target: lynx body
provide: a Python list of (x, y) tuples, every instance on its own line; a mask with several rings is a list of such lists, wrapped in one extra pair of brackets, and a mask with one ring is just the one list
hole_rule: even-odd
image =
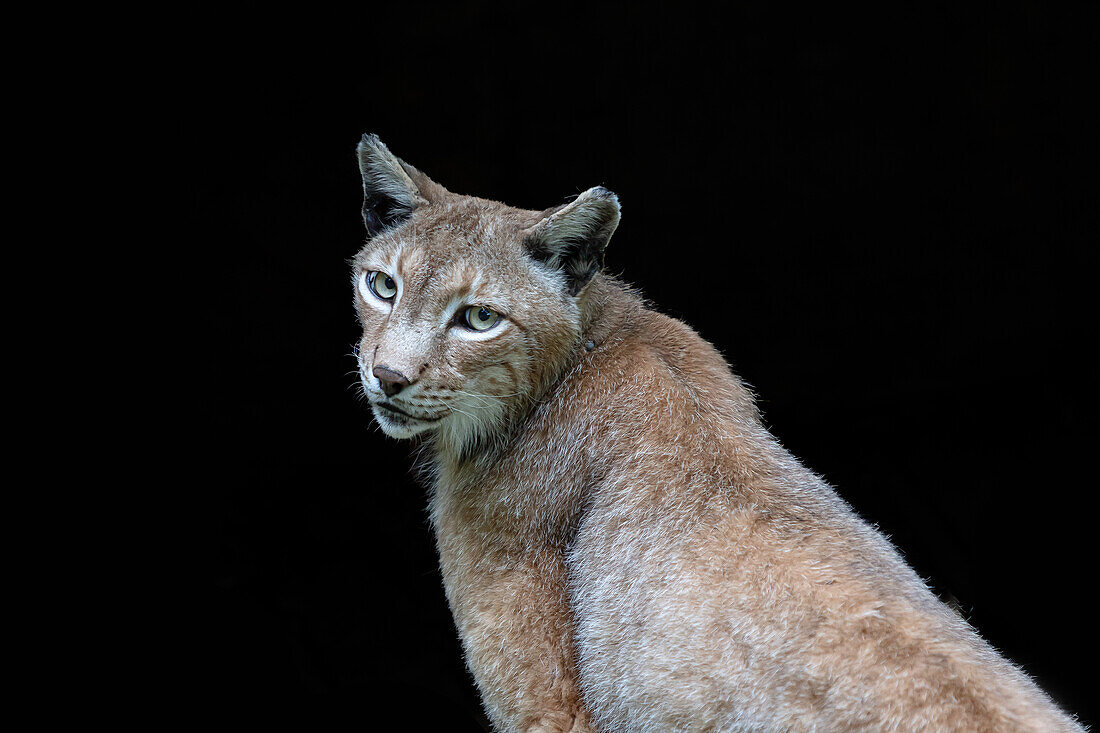
[(500, 731), (740, 731), (877, 730), (922, 731), (1081, 730), (1025, 674), (997, 654), (964, 621), (940, 602), (883, 537), (859, 518), (824, 481), (802, 466), (764, 429), (751, 396), (714, 348), (683, 323), (655, 312), (625, 285), (600, 272), (604, 249), (619, 221), (619, 201), (606, 189), (590, 189), (566, 205), (535, 213), (449, 192), (391, 154), (375, 136), (365, 136), (359, 147), (368, 242), (352, 263), (357, 305), (364, 330), (358, 353), (363, 387), (383, 431), (396, 438), (423, 437), (431, 480), (430, 508), (447, 595), (471, 670), (493, 724)]

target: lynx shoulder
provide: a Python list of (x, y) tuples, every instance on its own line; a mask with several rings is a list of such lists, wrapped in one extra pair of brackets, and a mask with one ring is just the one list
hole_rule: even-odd
[(445, 588), (469, 665), (493, 724), (500, 731), (1082, 730), (1046, 694), (936, 598), (885, 539), (859, 518), (835, 492), (781, 447), (759, 420), (752, 397), (715, 349), (686, 325), (652, 310), (629, 287), (601, 272), (604, 251), (620, 219), (619, 199), (604, 188), (589, 189), (567, 204), (535, 212), (450, 192), (395, 156), (373, 135), (358, 145), (368, 241), (352, 262), (355, 305), (364, 330), (357, 352), (363, 390), (384, 433), (423, 441), (430, 466), (430, 504)]

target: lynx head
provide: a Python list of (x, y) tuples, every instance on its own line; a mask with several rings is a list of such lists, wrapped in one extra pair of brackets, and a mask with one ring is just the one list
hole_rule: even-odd
[(400, 439), (431, 431), (443, 449), (461, 451), (495, 436), (512, 417), (530, 406), (557, 375), (579, 343), (581, 306), (588, 284), (601, 268), (604, 249), (620, 219), (617, 196), (603, 188), (591, 188), (567, 204), (539, 212), (516, 209), (497, 202), (452, 193), (392, 154), (376, 136), (365, 135), (357, 148), (364, 193), (362, 214), (368, 237), (365, 247), (352, 259), (356, 306), (364, 331), (358, 347), (359, 372), (365, 394), (384, 433)]

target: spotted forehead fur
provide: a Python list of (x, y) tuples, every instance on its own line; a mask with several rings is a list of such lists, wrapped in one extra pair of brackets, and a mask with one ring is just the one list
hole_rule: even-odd
[(525, 254), (522, 245), (524, 233), (542, 219), (543, 212), (526, 211), (484, 199), (450, 194), (444, 199), (418, 208), (415, 214), (402, 224), (372, 239), (354, 259), (355, 271), (382, 269), (401, 278), (405, 286), (406, 310), (412, 315), (418, 315), (430, 304), (440, 309), (453, 298), (465, 296), (482, 299), (486, 305), (507, 306), (501, 298), (514, 291), (514, 283), (536, 279), (552, 286), (551, 274), (538, 269)]
[(372, 239), (356, 258), (356, 265), (365, 266), (379, 257), (393, 259), (398, 252), (419, 249), (429, 254), (433, 265), (442, 270), (458, 262), (469, 262), (473, 264), (491, 264), (518, 260), (521, 253), (519, 246), (523, 231), (539, 221), (540, 213), (517, 209), (500, 203), (477, 198), (450, 195), (446, 201), (434, 203), (417, 209), (416, 214), (400, 225)]
[(370, 240), (355, 262), (361, 270), (384, 260), (394, 268), (412, 248), (421, 253), (423, 266), (415, 272), (431, 278), (452, 272), (459, 266), (471, 267), (485, 273), (501, 272), (509, 276), (533, 272), (561, 284), (571, 298), (577, 297), (602, 266), (603, 252), (619, 221), (619, 204), (616, 195), (601, 187), (590, 188), (568, 203), (541, 211), (524, 210), (481, 198), (454, 194), (396, 156), (374, 135), (365, 135), (357, 148), (364, 189), (363, 215)]

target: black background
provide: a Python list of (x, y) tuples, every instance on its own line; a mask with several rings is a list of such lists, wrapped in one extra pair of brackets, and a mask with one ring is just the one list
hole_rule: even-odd
[(271, 713), (302, 697), (359, 710), (368, 728), (433, 724), (479, 731), (481, 714), (443, 597), (422, 487), (409, 474), (408, 446), (383, 437), (353, 392), (356, 329), (346, 261), (363, 242), (355, 144), (367, 130), (451, 190), (542, 209), (599, 183), (619, 193), (624, 216), (607, 254), (608, 269), (640, 287), (663, 311), (688, 322), (718, 346), (758, 395), (767, 424), (784, 443), (890, 537), (942, 597), (956, 603), (982, 634), (1086, 722), (1096, 721), (1089, 664), (1094, 650), (1093, 456), (1096, 223), (1095, 8), (1024, 2), (964, 11), (951, 6), (853, 12), (776, 10), (758, 2), (723, 10), (563, 5), (537, 12), (478, 3), (405, 12), (361, 9), (338, 17), (272, 16), (259, 5), (242, 14), (179, 17), (188, 38), (163, 82), (173, 99), (164, 124), (172, 134), (187, 246), (175, 254), (186, 275), (190, 428), (184, 444), (188, 530), (183, 549), (193, 581), (177, 591), (188, 611), (187, 689), (195, 701)]

